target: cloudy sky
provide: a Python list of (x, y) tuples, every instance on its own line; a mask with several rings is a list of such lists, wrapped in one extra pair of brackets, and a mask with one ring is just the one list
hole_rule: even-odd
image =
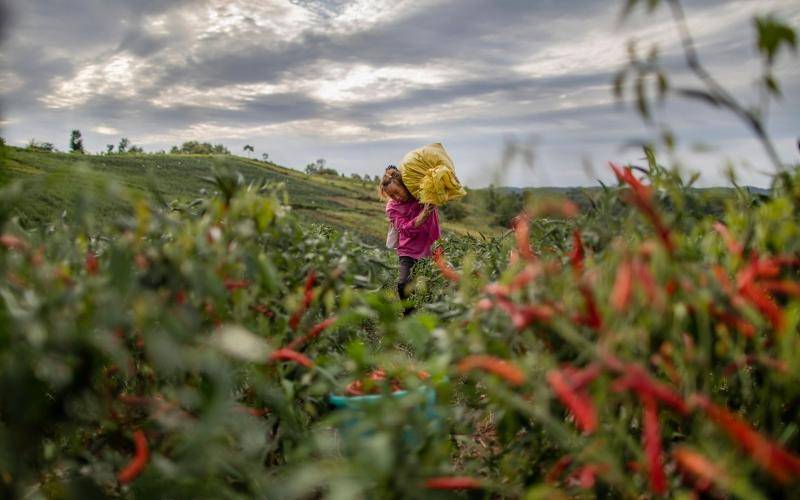
[[(664, 6), (651, 17), (640, 11), (620, 25), (621, 0), (272, 0), (6, 0), (5, 33), (0, 50), (0, 133), (11, 144), (22, 145), (32, 138), (66, 149), (70, 129), (80, 128), (88, 150), (97, 151), (125, 136), (150, 152), (189, 140), (221, 142), (237, 153), (248, 143), (280, 164), (300, 168), (319, 157), (346, 173), (378, 174), (386, 163), (397, 163), (406, 151), (430, 142), (443, 142), (454, 158), (461, 179), (474, 188), (496, 182), (508, 185), (584, 185), (609, 177), (605, 161), (638, 162), (641, 152), (623, 145), (656, 137), (659, 128), (645, 126), (630, 105), (617, 107), (611, 92), (612, 76), (627, 59), (626, 41), (635, 37), (643, 48), (657, 42), (677, 85), (692, 83), (680, 65), (678, 37)], [(689, 23), (702, 58), (716, 77), (746, 104), (758, 102), (754, 84), (760, 68), (754, 45), (753, 15), (769, 12), (800, 30), (800, 3), (795, 0), (685, 0)], [(722, 183), (721, 168), (733, 160), (743, 181), (760, 186), (769, 181), (761, 172), (771, 170), (763, 151), (739, 122), (702, 104), (676, 98), (657, 114), (656, 123), (669, 123), (679, 140), (679, 160), (690, 169), (702, 172), (705, 185)], [(783, 101), (769, 107), (768, 126), (784, 162), (798, 162), (797, 139), (800, 134), (800, 58), (788, 55), (780, 60), (776, 72), (783, 85)], [(498, 178), (497, 169), (509, 141), (533, 150), (533, 168), (518, 159)], [(698, 142), (711, 149), (697, 152)]]

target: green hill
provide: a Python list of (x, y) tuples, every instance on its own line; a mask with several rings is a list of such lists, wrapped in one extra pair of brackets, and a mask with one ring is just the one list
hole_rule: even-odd
[[(228, 169), (241, 173), (247, 181), (261, 179), (285, 185), (290, 206), (306, 220), (353, 231), (372, 243), (379, 243), (385, 236), (384, 202), (378, 198), (375, 183), (328, 175), (310, 175), (274, 164), (231, 155), (112, 154), (108, 155), (81, 155), (6, 147), (4, 164), (0, 172), (0, 185), (27, 178), (25, 197), (30, 201), (18, 213), (23, 224), (32, 225), (55, 220), (66, 210), (74, 209), (78, 194), (90, 190), (97, 193), (92, 211), (100, 218), (108, 220), (130, 211), (131, 207), (105, 195), (95, 186), (100, 178), (111, 179), (131, 189), (162, 197), (166, 201), (176, 200), (189, 201), (211, 186), (203, 178), (213, 174), (213, 169)], [(470, 201), (468, 195), (458, 222), (442, 214), (444, 228), (461, 233), (497, 232), (499, 228), (491, 228), (491, 219), (478, 203)]]
[[(140, 154), (83, 155), (41, 151), (5, 146), (5, 160), (0, 171), (0, 186), (18, 180), (27, 179), (25, 196), (29, 202), (18, 213), (23, 224), (32, 226), (55, 220), (65, 211), (76, 208), (77, 195), (88, 191), (96, 194), (91, 211), (100, 219), (111, 220), (133, 209), (108, 195), (97, 184), (100, 179), (109, 179), (144, 194), (159, 196), (167, 202), (174, 200), (190, 201), (212, 186), (203, 178), (213, 175), (214, 169), (227, 169), (240, 173), (247, 181), (263, 179), (285, 185), (289, 204), (304, 220), (325, 224), (357, 233), (367, 242), (379, 244), (385, 236), (384, 202), (380, 200), (373, 182), (332, 175), (311, 175), (275, 164), (232, 155)], [(443, 228), (462, 234), (487, 235), (502, 233), (509, 221), (526, 203), (547, 198), (566, 198), (578, 205), (582, 211), (591, 211), (597, 199), (603, 196), (603, 187), (559, 188), (548, 187), (524, 188), (495, 187), (469, 190), (469, 194), (461, 201), (447, 205), (440, 211)], [(691, 189), (700, 195), (701, 205), (686, 208), (701, 213), (720, 213), (725, 201), (736, 195), (732, 188)]]

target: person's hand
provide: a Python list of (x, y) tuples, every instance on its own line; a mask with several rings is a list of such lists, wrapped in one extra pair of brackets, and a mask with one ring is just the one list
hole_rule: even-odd
[(414, 222), (414, 228), (419, 227), (427, 218), (433, 211), (433, 205), (429, 204), (425, 204), (423, 209), (421, 213), (417, 216)]

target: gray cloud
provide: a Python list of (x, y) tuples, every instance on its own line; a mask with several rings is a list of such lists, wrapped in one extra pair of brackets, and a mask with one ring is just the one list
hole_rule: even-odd
[[(630, 107), (618, 108), (609, 91), (614, 72), (625, 59), (625, 41), (634, 35), (644, 43), (658, 42), (676, 86), (690, 84), (666, 10), (648, 18), (636, 13), (626, 25), (617, 25), (622, 2), (433, 0), (427, 2), (312, 0), (262, 2), (255, 0), (83, 0), (74, 2), (32, 0), (13, 3), (0, 61), (4, 136), (13, 144), (35, 137), (65, 146), (70, 128), (81, 127), (88, 147), (97, 150), (124, 135), (149, 149), (160, 149), (189, 138), (224, 142), (236, 151), (248, 142), (284, 164), (299, 166), (320, 156), (346, 172), (373, 173), (383, 164), (397, 161), (406, 150), (431, 141), (444, 141), (456, 160), (462, 177), (477, 187), (493, 180), (486, 172), (499, 160), (504, 142), (513, 137), (536, 142), (537, 170), (511, 169), (503, 182), (518, 183), (584, 184), (593, 182), (582, 166), (587, 157), (600, 166), (606, 159), (633, 160), (639, 153), (619, 148), (630, 141), (652, 138), (659, 130), (645, 127)], [(686, 9), (701, 53), (713, 72), (738, 96), (752, 103), (752, 82), (759, 68), (753, 47), (750, 17), (759, 10), (777, 10), (782, 18), (797, 28), (800, 10), (791, 0), (727, 1), (692, 2)], [(762, 165), (765, 157), (744, 127), (728, 116), (692, 102), (674, 100), (656, 116), (670, 123), (685, 145), (701, 140), (726, 146), (738, 158)], [(786, 159), (797, 158), (791, 138), (800, 134), (800, 121), (792, 109), (800, 109), (800, 69), (788, 58), (779, 69), (785, 100), (771, 110), (769, 125)], [(712, 160), (689, 155), (713, 184), (721, 179)], [(747, 171), (748, 181), (764, 184), (767, 178)]]

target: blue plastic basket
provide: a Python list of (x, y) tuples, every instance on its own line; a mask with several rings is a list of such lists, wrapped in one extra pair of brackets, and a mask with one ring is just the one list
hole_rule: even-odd
[[(370, 435), (369, 431), (359, 430), (361, 417), (371, 407), (380, 403), (388, 398), (401, 399), (409, 395), (409, 391), (403, 390), (387, 394), (381, 394), (354, 396), (330, 395), (328, 400), (332, 406), (340, 410), (350, 411), (351, 415), (342, 421), (339, 427), (340, 432), (352, 438), (366, 437)], [(440, 417), (436, 409), (436, 391), (430, 387), (424, 386), (414, 391), (423, 393), (424, 399), (419, 409), (423, 414), (425, 419), (429, 424), (438, 428)], [(403, 432), (404, 440), (409, 446), (419, 444), (423, 439), (419, 430), (407, 425)], [(354, 431), (358, 434), (353, 436)]]

